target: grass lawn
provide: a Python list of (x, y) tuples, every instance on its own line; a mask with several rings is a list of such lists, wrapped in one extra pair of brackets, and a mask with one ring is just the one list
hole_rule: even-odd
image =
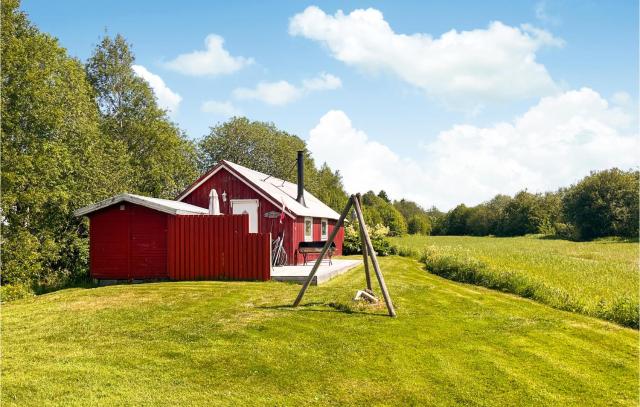
[[(405, 236), (392, 239), (394, 245), (419, 251), (428, 248), (432, 255), (427, 265), (437, 274), (460, 281), (470, 282), (522, 295), (545, 303), (560, 309), (573, 311), (614, 321), (627, 326), (638, 327), (639, 290), (638, 243), (626, 243), (610, 241), (576, 242), (543, 239), (532, 237), (498, 238), (491, 237), (417, 236)], [(459, 267), (450, 267), (457, 262)]]
[(361, 267), (320, 286), (310, 288), (300, 308), (289, 308), (300, 286), (282, 283), (222, 282), (181, 282), (115, 286), (90, 289), (70, 289), (2, 305), (2, 405), (315, 405), (405, 405), (416, 404), (539, 405), (543, 404), (608, 405), (638, 405), (638, 331), (581, 315), (561, 311), (519, 297), (450, 281), (427, 273), (414, 258), (388, 257), (380, 260), (399, 318), (387, 318), (384, 307), (369, 309), (352, 305), (351, 296), (365, 284)]

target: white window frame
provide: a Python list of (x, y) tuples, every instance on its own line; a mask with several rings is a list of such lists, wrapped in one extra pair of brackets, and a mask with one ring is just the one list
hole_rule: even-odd
[[(303, 227), (304, 237), (304, 241), (307, 242), (313, 241), (313, 230), (314, 226), (312, 217), (305, 217), (304, 220)], [(311, 222), (310, 235), (307, 235), (307, 230), (306, 225), (309, 220), (310, 224)]]
[[(326, 241), (328, 238), (328, 233), (329, 235), (328, 228), (329, 224), (328, 223), (328, 219), (324, 218), (322, 218), (320, 222), (320, 229), (321, 239), (322, 241)], [(323, 224), (325, 233), (323, 235)]]

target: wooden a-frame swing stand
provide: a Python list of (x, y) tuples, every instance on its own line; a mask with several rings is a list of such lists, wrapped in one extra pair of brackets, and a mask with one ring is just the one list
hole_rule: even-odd
[(293, 305), (294, 307), (298, 306), (315, 275), (327, 251), (333, 242), (341, 226), (343, 226), (345, 218), (348, 216), (352, 208), (355, 210), (356, 215), (359, 225), (359, 230), (362, 246), (362, 251), (367, 288), (367, 292), (372, 293), (371, 279), (368, 260), (370, 259), (386, 304), (390, 317), (396, 317), (395, 311), (374, 250), (367, 230), (365, 224), (360, 202), (360, 194), (356, 195), (351, 195), (328, 239), (302, 287)]

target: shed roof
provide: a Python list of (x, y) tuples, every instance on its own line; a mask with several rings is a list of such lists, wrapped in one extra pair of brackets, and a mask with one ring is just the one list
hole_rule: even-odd
[(121, 202), (128, 202), (174, 215), (188, 215), (209, 214), (208, 208), (203, 208), (182, 202), (125, 193), (104, 200), (73, 211), (75, 216), (83, 216), (88, 214)]
[(293, 183), (251, 169), (222, 159), (220, 162), (185, 190), (176, 200), (182, 200), (201, 185), (222, 168), (225, 168), (242, 180), (254, 189), (258, 189), (271, 200), (273, 204), (279, 207), (283, 202), (288, 211), (297, 216), (305, 216), (332, 219), (339, 219), (339, 214), (310, 193), (305, 190), (304, 195), (306, 207), (296, 200), (297, 194), (297, 185)]

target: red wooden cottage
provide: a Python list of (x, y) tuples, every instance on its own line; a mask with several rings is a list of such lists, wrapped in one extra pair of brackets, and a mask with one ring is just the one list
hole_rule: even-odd
[[(236, 214), (249, 213), (249, 232), (254, 233), (270, 233), (274, 239), (278, 236), (284, 236), (284, 248), (287, 254), (289, 264), (301, 264), (303, 258), (298, 249), (301, 242), (326, 241), (340, 215), (313, 195), (304, 189), (303, 153), (299, 151), (297, 160), (298, 168), (298, 183), (294, 184), (225, 160), (221, 161), (198, 179), (178, 196), (176, 200), (200, 207), (210, 207), (210, 197), (217, 195), (219, 200), (219, 209), (222, 214)], [(335, 255), (341, 255), (344, 235), (342, 226), (335, 239), (336, 248)]]
[[(179, 280), (202, 279), (269, 279), (271, 267), (271, 238), (282, 237), (289, 264), (299, 264), (303, 260), (298, 248), (302, 242), (316, 242), (326, 240), (339, 217), (337, 213), (304, 189), (302, 154), (298, 155), (298, 184), (293, 184), (227, 161), (222, 161), (200, 177), (173, 201), (130, 194), (119, 195), (74, 211), (76, 216), (88, 216), (90, 220), (90, 269), (94, 279), (132, 280), (171, 278)], [(335, 255), (341, 255), (344, 233), (341, 227), (335, 239)]]

